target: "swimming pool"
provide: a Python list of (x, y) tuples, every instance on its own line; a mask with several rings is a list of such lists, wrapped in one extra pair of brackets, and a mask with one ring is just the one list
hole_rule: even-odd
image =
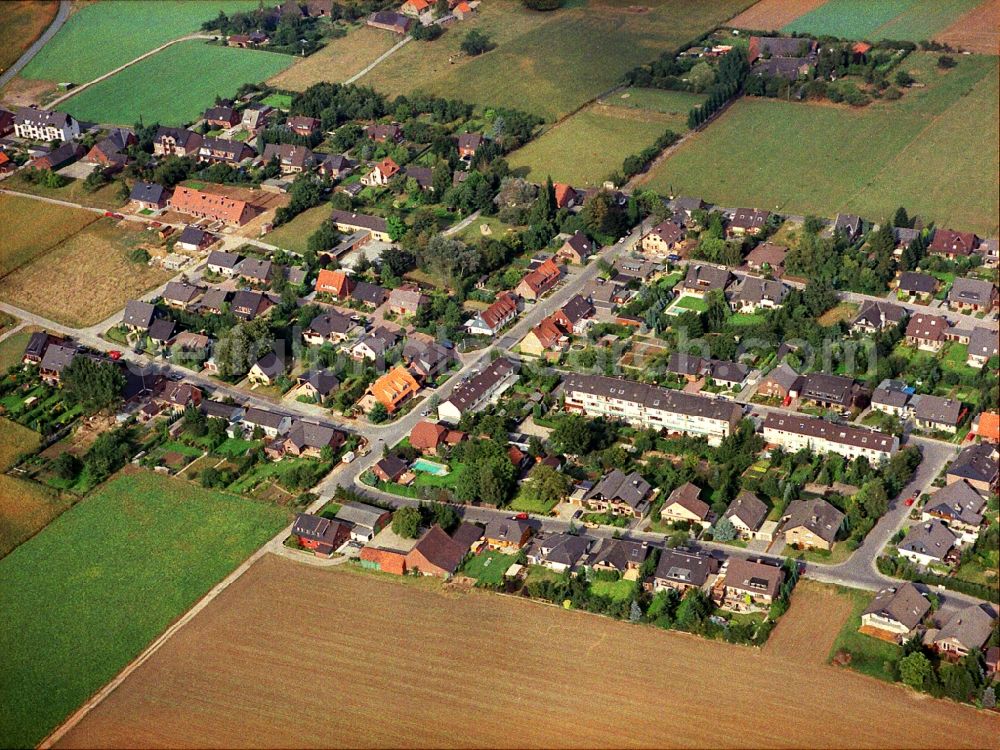
[(422, 458), (418, 458), (412, 463), (411, 468), (418, 471), (436, 476), (444, 476), (450, 473), (449, 468), (445, 465)]

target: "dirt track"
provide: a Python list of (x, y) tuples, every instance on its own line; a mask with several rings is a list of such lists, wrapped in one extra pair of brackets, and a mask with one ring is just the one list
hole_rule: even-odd
[[(802, 645), (808, 641), (809, 621), (831, 617), (831, 610), (793, 606), (768, 650), (759, 651), (626, 624), (481, 592), (449, 593), (352, 572), (315, 569), (267, 555), (184, 628), (61, 741), (62, 747), (191, 746), (569, 746), (1000, 747), (1000, 719), (951, 703), (939, 702), (822, 664), (829, 625), (804, 659)], [(792, 659), (783, 643), (798, 643)]]

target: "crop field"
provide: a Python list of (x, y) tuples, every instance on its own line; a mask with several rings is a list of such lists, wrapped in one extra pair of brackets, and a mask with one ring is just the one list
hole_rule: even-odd
[(350, 30), (346, 36), (330, 40), (324, 48), (305, 58), (297, 60), (292, 66), (270, 79), (268, 83), (280, 88), (301, 91), (320, 81), (342, 82), (361, 71), (400, 40), (399, 36), (391, 32), (366, 26)]
[(251, 10), (257, 6), (256, 0), (209, 0), (201, 2), (189, 2), (185, 0), (145, 0), (139, 3), (128, 0), (109, 0), (80, 7), (52, 39), (43, 47), (22, 72), (23, 78), (62, 82), (83, 83), (94, 79), (173, 39), (198, 31), (201, 23), (216, 16), (220, 10), (230, 13), (239, 10)]
[[(996, 718), (958, 704), (931, 700), (824, 664), (825, 644), (811, 643), (813, 628), (831, 612), (793, 606), (779, 627), (800, 634), (790, 643), (761, 651), (625, 623), (475, 590), (464, 592), (339, 569), (316, 569), (268, 555), (256, 563), (61, 739), (61, 747), (188, 746), (232, 746), (252, 737), (259, 746), (491, 746), (495, 747), (668, 746), (830, 746), (881, 747), (1000, 746)], [(603, 705), (614, 706), (613, 714), (594, 710), (590, 691), (566, 691), (566, 685), (600, 685)], [(310, 677), (304, 680), (297, 654), (310, 653)], [(746, 715), (781, 716), (781, 722), (746, 722)], [(628, 670), (622, 670), (623, 642), (631, 655)], [(836, 721), (828, 721), (830, 705), (838, 706)], [(303, 616), (300, 602), (310, 601), (309, 616)]]
[(174, 45), (71, 97), (59, 107), (81, 120), (124, 125), (134, 124), (142, 116), (143, 121), (179, 125), (195, 120), (205, 108), (212, 105), (217, 95), (232, 96), (243, 83), (261, 81), (289, 67), (295, 60), (291, 56), (254, 50), (235, 49), (193, 40)]
[(0, 561), (0, 597), (5, 603), (0, 628), (0, 659), (4, 664), (4, 679), (0, 684), (0, 744), (7, 747), (35, 745), (57, 724), (133, 659), (148, 643), (287, 522), (287, 514), (277, 507), (202, 489), (182, 481), (151, 473), (135, 472), (117, 476), (47, 526), (43, 531)]
[(5, 276), (96, 221), (98, 216), (88, 211), (46, 203), (28, 198), (0, 193), (0, 277)]
[(594, 104), (574, 114), (508, 157), (510, 168), (536, 182), (544, 181), (550, 175), (554, 181), (567, 182), (577, 187), (590, 187), (600, 185), (612, 172), (620, 170), (624, 158), (651, 145), (667, 130), (676, 128), (673, 118), (656, 112)]
[[(56, 493), (37, 484), (0, 473), (0, 557), (4, 556), (19, 544), (43, 527), (56, 515), (67, 507), (69, 503), (61, 499)], [(0, 418), (0, 472), (5, 472), (22, 452), (29, 451), (38, 445), (40, 438), (38, 434), (9, 420)]]
[(272, 231), (264, 238), (266, 242), (294, 252), (301, 253), (306, 250), (309, 236), (315, 232), (331, 215), (331, 207), (327, 202), (318, 206), (308, 209), (297, 216), (291, 221)]
[(782, 30), (789, 33), (793, 31), (855, 39), (885, 39), (919, 41), (929, 39), (975, 8), (983, 0), (881, 0), (874, 2), (867, 0), (829, 0), (824, 4), (786, 24)]
[(32, 262), (19, 268), (0, 281), (0, 297), (9, 303), (72, 327), (85, 327), (101, 321), (124, 306), (126, 302), (172, 277), (174, 272), (143, 263), (134, 263), (129, 260), (130, 249), (146, 234), (140, 227), (131, 226), (119, 228), (114, 220), (102, 218), (59, 244)]
[(0, 72), (4, 71), (17, 60), (30, 45), (35, 41), (54, 19), (58, 8), (57, 0), (46, 0), (42, 2), (34, 0), (14, 0), (3, 4), (3, 23), (0, 27)]
[[(409, 43), (359, 80), (391, 95), (418, 91), (460, 98), (480, 105), (511, 106), (554, 120), (567, 114), (613, 87), (630, 68), (658, 57), (662, 51), (681, 45), (748, 6), (747, 0), (716, 0), (694, 3), (683, 0), (651, 0), (640, 6), (587, 0), (548, 14), (529, 11), (513, 0), (494, 0), (481, 6), (472, 20), (460, 23), (433, 44)], [(465, 57), (458, 48), (467, 31), (476, 28), (490, 35), (497, 48), (474, 58)]]
[(746, 205), (797, 213), (835, 214), (839, 211), (856, 213), (878, 221), (902, 205), (927, 221), (995, 236), (998, 224), (997, 170), (1000, 166), (1000, 139), (996, 121), (974, 122), (963, 113), (970, 111), (996, 112), (998, 105), (997, 58), (967, 56), (959, 57), (956, 69), (942, 73), (935, 67), (936, 54), (913, 54), (903, 65), (927, 88), (911, 89), (897, 102), (877, 102), (861, 109), (747, 98), (735, 103), (727, 113), (661, 163), (643, 180), (654, 189), (704, 196), (722, 205)]
[(805, 14), (824, 4), (827, 0), (760, 0), (727, 23), (736, 28), (763, 31), (778, 30)]
[(1000, 0), (987, 0), (935, 36), (935, 40), (963, 49), (983, 54), (995, 55), (1000, 54)]

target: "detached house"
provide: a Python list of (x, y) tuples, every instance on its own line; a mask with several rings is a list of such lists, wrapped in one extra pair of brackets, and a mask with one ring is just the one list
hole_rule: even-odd
[(661, 257), (671, 254), (684, 239), (686, 233), (682, 227), (670, 220), (666, 220), (655, 226), (645, 235), (640, 239), (640, 247), (644, 253)]
[(220, 163), (235, 166), (256, 155), (256, 151), (245, 142), (211, 137), (204, 137), (197, 151), (197, 161), (212, 164)]
[(783, 275), (785, 261), (789, 248), (767, 242), (758, 245), (746, 256), (745, 261), (748, 268), (755, 271), (763, 273), (769, 272), (777, 278)]
[(843, 523), (845, 515), (829, 503), (821, 498), (793, 501), (786, 510), (783, 529), (786, 543), (799, 548), (828, 550), (832, 549), (837, 535)]
[(316, 316), (303, 333), (303, 339), (308, 345), (319, 346), (325, 343), (336, 344), (341, 343), (347, 339), (352, 331), (356, 328), (356, 324), (350, 318), (335, 311), (330, 311)]
[(389, 312), (397, 315), (412, 316), (417, 314), (421, 308), (428, 304), (429, 298), (421, 292), (418, 287), (411, 285), (405, 285), (392, 290), (389, 294), (388, 301)]
[(328, 294), (335, 300), (341, 301), (349, 299), (356, 282), (344, 270), (335, 270), (323, 269), (318, 273), (314, 288), (317, 293)]
[(516, 519), (501, 519), (490, 521), (486, 526), (483, 537), (489, 549), (514, 554), (527, 543), (532, 533), (532, 528), (527, 522)]
[(401, 127), (398, 123), (380, 124), (376, 124), (365, 125), (364, 133), (367, 138), (379, 143), (398, 143), (403, 141), (403, 132)]
[(593, 243), (581, 232), (577, 231), (572, 236), (567, 239), (556, 253), (555, 257), (566, 262), (580, 265), (584, 264), (593, 252), (595, 248)]
[(953, 614), (940, 630), (934, 633), (928, 632), (933, 646), (940, 653), (958, 659), (977, 649), (982, 649), (989, 639), (995, 625), (995, 615), (987, 611), (982, 604), (975, 604), (967, 607)]
[(742, 539), (756, 539), (768, 515), (768, 506), (753, 493), (743, 490), (737, 496), (722, 516), (731, 522)]
[(673, 589), (683, 593), (690, 589), (703, 589), (708, 583), (710, 577), (719, 572), (719, 562), (715, 558), (705, 554), (682, 549), (668, 549), (662, 551), (651, 582), (652, 591), (657, 592)]
[(217, 106), (207, 109), (203, 114), (203, 120), (212, 128), (219, 128), (228, 129), (237, 125), (241, 120), (241, 116), (232, 106)]
[(508, 292), (502, 292), (497, 297), (496, 301), (484, 310), (465, 322), (464, 327), (470, 335), (495, 336), (505, 327), (517, 317), (517, 300)]
[(392, 178), (400, 172), (400, 168), (393, 159), (387, 157), (378, 163), (365, 175), (361, 179), (361, 183), (367, 186), (386, 186)]
[(136, 332), (146, 332), (158, 315), (155, 306), (147, 302), (136, 300), (130, 300), (126, 305), (123, 315), (122, 324), (127, 328)]
[(235, 276), (237, 267), (241, 259), (239, 255), (234, 253), (219, 251), (211, 251), (208, 256), (207, 261), (207, 269), (213, 273), (223, 276), (230, 277)]
[[(182, 231), (175, 244), (175, 249), (180, 249), (192, 252), (199, 252), (204, 250), (216, 242), (217, 236), (189, 224)], [(168, 206), (171, 200), (168, 197)]]
[(192, 131), (180, 128), (160, 127), (154, 137), (153, 146), (153, 153), (157, 156), (168, 156), (173, 155), (181, 157), (196, 157), (202, 142), (202, 136)]
[(448, 535), (439, 525), (435, 524), (429, 529), (406, 555), (406, 566), (409, 571), (421, 575), (448, 578), (458, 569), (469, 550), (469, 546)]
[(964, 480), (979, 491), (984, 493), (995, 492), (997, 487), (1000, 474), (1000, 453), (995, 445), (986, 443), (975, 445), (969, 445), (962, 450), (949, 467), (946, 474), (946, 482), (951, 483)]
[(710, 518), (711, 514), (710, 506), (700, 499), (701, 490), (694, 484), (687, 482), (673, 490), (664, 503), (660, 513), (661, 520), (671, 522), (685, 521), (707, 528), (711, 522)]
[(860, 216), (838, 213), (833, 226), (833, 233), (839, 232), (852, 243), (861, 237), (863, 230), (863, 221)]
[(896, 642), (903, 642), (913, 635), (925, 616), (930, 611), (931, 605), (927, 598), (910, 582), (881, 589), (861, 615), (862, 633), (867, 629), (890, 634)]
[(782, 362), (760, 381), (756, 394), (769, 398), (777, 398), (783, 400), (794, 398), (798, 396), (803, 381), (801, 376), (786, 362)]
[(945, 333), (950, 327), (946, 317), (917, 313), (910, 318), (906, 330), (906, 342), (922, 350), (937, 352), (941, 350), (945, 342)]
[(913, 396), (913, 415), (916, 426), (923, 430), (947, 432), (954, 434), (963, 413), (962, 405), (960, 401), (929, 395)]
[(271, 385), (284, 375), (286, 368), (285, 355), (273, 350), (264, 355), (254, 363), (248, 374), (248, 380), (252, 383), (258, 384)]
[(729, 306), (735, 312), (752, 313), (760, 309), (773, 309), (781, 306), (788, 293), (787, 287), (779, 281), (764, 279), (752, 276), (743, 276), (741, 281), (730, 290), (727, 295)]
[(131, 158), (125, 153), (128, 147), (136, 143), (136, 138), (133, 132), (126, 128), (112, 128), (104, 138), (96, 143), (86, 155), (85, 160), (92, 163), (100, 164), (107, 168), (118, 169), (125, 166)]
[(586, 507), (593, 511), (637, 518), (642, 518), (648, 510), (649, 503), (654, 493), (650, 484), (644, 480), (638, 472), (625, 473), (618, 469), (614, 470), (606, 475), (585, 495), (583, 502)]
[(141, 181), (137, 181), (133, 187), (130, 194), (130, 199), (138, 210), (160, 210), (166, 207), (168, 201), (169, 193), (165, 188), (157, 184)]
[(527, 559), (530, 564), (542, 566), (560, 573), (574, 570), (584, 561), (594, 540), (587, 537), (561, 533), (550, 535), (546, 537), (537, 537), (532, 541), (527, 550)]
[(731, 557), (728, 561), (719, 581), (713, 589), (713, 596), (722, 608), (738, 612), (745, 612), (768, 608), (779, 595), (785, 572), (780, 567), (761, 562), (747, 560), (737, 557)]
[(944, 229), (936, 229), (932, 240), (928, 248), (928, 253), (945, 256), (950, 260), (954, 260), (960, 257), (967, 257), (971, 255), (978, 245), (978, 237), (973, 233), (965, 233)]
[(647, 543), (620, 539), (605, 539), (600, 542), (598, 549), (592, 553), (587, 563), (591, 569), (599, 571), (617, 571), (626, 580), (636, 580), (639, 576), (639, 572), (649, 553), (649, 547)]
[(554, 287), (561, 277), (561, 270), (554, 260), (550, 258), (541, 263), (533, 270), (526, 274), (514, 291), (523, 298), (532, 301), (537, 301), (547, 292)]
[(998, 353), (998, 332), (976, 326), (971, 332), (967, 350), (967, 364), (978, 369), (984, 367), (990, 359)]
[(997, 305), (997, 288), (992, 282), (983, 280), (959, 277), (955, 279), (947, 297), (949, 307), (953, 310), (965, 312), (977, 312), (990, 310)]
[(713, 291), (724, 291), (732, 277), (728, 269), (719, 266), (715, 266), (699, 263), (695, 263), (688, 266), (686, 277), (682, 283), (681, 288), (685, 293), (695, 296), (702, 297)]
[(288, 118), (285, 124), (287, 129), (294, 134), (304, 138), (309, 138), (320, 129), (321, 122), (319, 119), (305, 116), (293, 116)]
[(900, 324), (907, 318), (907, 310), (901, 306), (881, 301), (866, 301), (851, 325), (851, 331), (872, 334)]
[(922, 511), (922, 520), (927, 521), (935, 519), (943, 521), (954, 532), (960, 534), (960, 543), (973, 543), (977, 538), (984, 519), (986, 500), (974, 487), (962, 479), (945, 486), (933, 494)]
[(24, 107), (15, 109), (13, 124), (14, 133), (17, 137), (31, 140), (44, 141), (70, 141), (80, 136), (80, 130), (79, 123), (70, 115), (64, 112), (44, 110)]
[(457, 146), (460, 159), (469, 160), (473, 158), (484, 141), (480, 133), (464, 133), (458, 136)]
[(770, 212), (756, 209), (738, 208), (726, 228), (727, 233), (732, 236), (757, 235), (764, 231), (771, 216)]
[(331, 212), (331, 221), (339, 232), (350, 234), (362, 231), (367, 232), (371, 238), (385, 242), (392, 241), (388, 232), (387, 222), (384, 218), (335, 209)]
[(940, 520), (935, 519), (912, 527), (897, 547), (899, 555), (911, 561), (920, 566), (927, 566), (933, 563), (945, 563), (957, 542), (957, 536)]
[(262, 160), (265, 165), (276, 159), (282, 174), (286, 175), (301, 173), (311, 168), (316, 160), (312, 151), (306, 147), (290, 144), (276, 144), (270, 143), (265, 146)]
[(913, 272), (904, 272), (900, 274), (897, 289), (907, 294), (926, 301), (936, 294), (939, 284), (939, 280), (930, 275)]
[(299, 513), (293, 525), (292, 534), (297, 537), (301, 546), (314, 552), (317, 556), (330, 557), (340, 547), (350, 539), (350, 532), (348, 526), (337, 521), (310, 514)]
[(406, 368), (400, 365), (377, 379), (369, 388), (369, 393), (362, 401), (362, 407), (367, 413), (376, 402), (383, 404), (389, 414), (393, 414), (409, 399), (417, 394), (420, 389), (420, 384)]

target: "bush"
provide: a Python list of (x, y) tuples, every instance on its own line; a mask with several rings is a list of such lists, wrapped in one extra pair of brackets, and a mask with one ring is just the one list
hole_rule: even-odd
[(562, 7), (564, 0), (522, 0), (524, 7), (531, 10), (542, 11), (551, 11)]
[(461, 51), (470, 56), (477, 56), (488, 51), (493, 49), (496, 45), (492, 42), (489, 36), (477, 29), (473, 29), (467, 33), (460, 46)]
[(943, 55), (938, 58), (937, 64), (939, 68), (944, 69), (950, 69), (955, 67), (957, 63), (954, 58), (948, 55)]
[(136, 263), (142, 263), (144, 264), (149, 262), (151, 257), (147, 250), (143, 248), (136, 248), (131, 252), (129, 257), (131, 262)]

